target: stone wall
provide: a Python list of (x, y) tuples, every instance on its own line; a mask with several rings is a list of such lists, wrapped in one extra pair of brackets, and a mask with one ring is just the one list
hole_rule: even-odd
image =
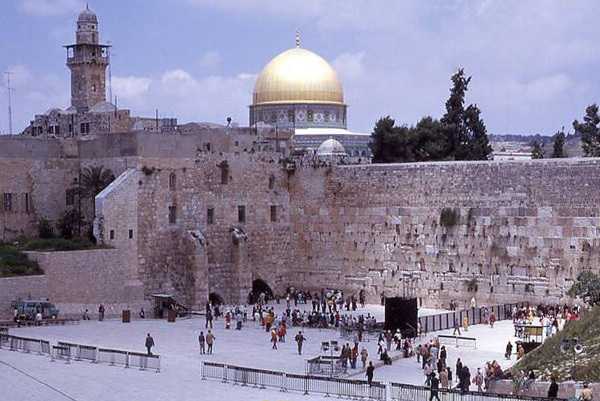
[[(388, 295), (416, 294), (426, 305), (439, 306), (454, 298), (465, 302), (473, 296), (486, 303), (528, 299), (532, 301), (556, 301), (562, 297), (578, 272), (584, 269), (598, 270), (600, 259), (600, 159), (564, 159), (558, 160), (519, 162), (464, 162), (332, 167), (323, 169), (300, 169), (294, 174), (290, 187), (292, 232), (296, 234), (295, 271), (290, 271), (290, 279), (298, 285), (310, 283), (315, 289), (328, 282), (355, 292), (364, 287), (374, 300), (383, 290)], [(454, 224), (443, 226), (440, 218), (444, 209), (457, 216)], [(467, 282), (472, 280), (479, 287), (477, 292), (467, 292)]]
[[(558, 398), (565, 399), (570, 399), (574, 397), (578, 397), (582, 388), (581, 383), (577, 383), (573, 381), (560, 382), (559, 384)], [(534, 381), (527, 390), (521, 389), (518, 394), (522, 396), (539, 397), (547, 397), (550, 382)], [(498, 380), (492, 381), (488, 384), (488, 391), (492, 393), (501, 394), (512, 394), (514, 390), (514, 386), (512, 380)], [(594, 395), (600, 393), (600, 383), (591, 383), (590, 386)]]
[(46, 275), (38, 275), (35, 276), (0, 278), (0, 320), (5, 319), (12, 319), (13, 315), (13, 311), (10, 304), (17, 299), (45, 299), (49, 297), (48, 282)]
[(73, 316), (80, 317), (84, 309), (89, 309), (91, 314), (97, 313), (98, 307), (101, 303), (105, 305), (107, 316), (115, 316), (120, 314), (122, 309), (130, 308), (135, 311), (142, 307), (150, 310), (150, 302), (144, 302), (143, 291), (142, 287), (134, 282), (128, 280), (128, 268), (123, 253), (117, 249), (99, 249), (93, 250), (62, 252), (27, 252), (30, 259), (36, 260), (44, 271), (47, 282), (49, 300), (57, 306), (63, 316)]

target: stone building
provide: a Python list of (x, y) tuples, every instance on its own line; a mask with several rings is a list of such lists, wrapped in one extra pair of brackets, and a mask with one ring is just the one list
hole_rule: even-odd
[(64, 46), (67, 52), (67, 60), (66, 64), (71, 74), (71, 105), (65, 109), (57, 107), (51, 108), (43, 114), (36, 115), (28, 127), (24, 130), (23, 135), (47, 138), (74, 137), (132, 131), (132, 130), (154, 132), (171, 132), (175, 130), (177, 125), (177, 120), (170, 118), (154, 118), (132, 117), (130, 111), (126, 109), (119, 109), (116, 104), (112, 104), (112, 99), (106, 100), (106, 71), (110, 63), (110, 46), (100, 43), (99, 23), (96, 14), (87, 7), (79, 14), (76, 25), (76, 38), (75, 43)]

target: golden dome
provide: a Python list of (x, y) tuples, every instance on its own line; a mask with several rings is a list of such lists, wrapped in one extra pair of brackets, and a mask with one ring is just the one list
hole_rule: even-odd
[(343, 89), (335, 71), (328, 62), (318, 55), (305, 49), (297, 47), (283, 52), (270, 61), (258, 76), (253, 93), (253, 105), (266, 104), (299, 103), (344, 104)]

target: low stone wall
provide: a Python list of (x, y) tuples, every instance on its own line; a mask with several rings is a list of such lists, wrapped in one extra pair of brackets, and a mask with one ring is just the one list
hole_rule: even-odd
[(43, 275), (37, 275), (35, 276), (14, 277), (4, 278), (0, 278), (0, 320), (9, 319), (13, 318), (13, 312), (10, 304), (17, 299), (22, 298), (44, 299), (49, 296), (47, 276)]
[(144, 301), (143, 288), (140, 282), (132, 278), (127, 273), (127, 267), (121, 251), (116, 249), (98, 249), (92, 250), (61, 252), (28, 252), (30, 259), (37, 261), (46, 274), (47, 279), (48, 297), (59, 309), (62, 316), (80, 317), (85, 309), (89, 310), (90, 315), (96, 315), (100, 304), (104, 304), (106, 317), (120, 315), (122, 309), (138, 310), (143, 306), (148, 312), (150, 308), (149, 302)]
[[(546, 397), (551, 382), (535, 381), (525, 390), (520, 390), (519, 395), (542, 397)], [(581, 385), (573, 381), (560, 382), (558, 396), (559, 398), (568, 399), (577, 395), (578, 395), (578, 389), (581, 389)], [(499, 380), (497, 381), (493, 381), (488, 384), (488, 391), (493, 393), (502, 394), (513, 394), (513, 382), (510, 380)], [(600, 394), (600, 383), (591, 383), (590, 387), (595, 395)]]

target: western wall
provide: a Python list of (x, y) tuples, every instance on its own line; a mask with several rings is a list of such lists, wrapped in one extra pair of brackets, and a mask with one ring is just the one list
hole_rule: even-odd
[[(560, 300), (579, 271), (600, 266), (599, 207), (600, 159), (574, 159), (497, 162), (451, 162), (386, 165), (316, 166), (298, 161), (294, 164), (276, 152), (256, 150), (256, 136), (242, 130), (226, 135), (208, 130), (191, 134), (158, 135), (131, 133), (99, 137), (91, 141), (3, 139), (1, 193), (30, 193), (29, 209), (2, 210), (3, 231), (7, 241), (19, 234), (35, 235), (37, 220), (42, 216), (54, 221), (66, 208), (64, 191), (82, 167), (92, 164), (110, 168), (118, 178), (96, 198), (96, 239), (113, 249), (96, 251), (111, 256), (99, 257), (92, 251), (56, 252), (46, 256), (32, 255), (46, 271), (47, 296), (70, 314), (102, 302), (116, 310), (127, 305), (149, 306), (152, 293), (173, 294), (180, 303), (199, 309), (212, 292), (227, 301), (244, 302), (255, 278), (265, 281), (276, 293), (282, 294), (289, 285), (302, 289), (340, 288), (354, 293), (364, 288), (371, 301), (377, 301), (382, 292), (386, 295), (416, 295), (424, 306), (446, 305), (452, 298), (466, 303), (473, 296), (480, 302)], [(23, 284), (19, 296), (27, 295), (27, 279)], [(36, 297), (42, 288), (35, 282)]]

